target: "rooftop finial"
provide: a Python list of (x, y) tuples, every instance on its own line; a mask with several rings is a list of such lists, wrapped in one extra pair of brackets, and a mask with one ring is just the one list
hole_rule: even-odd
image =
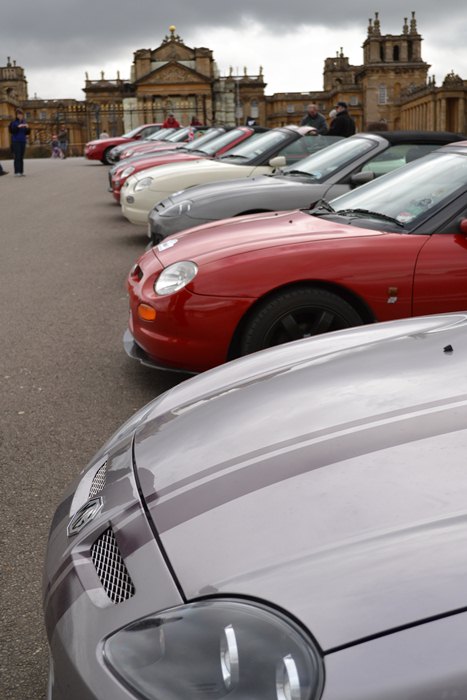
[(380, 29), (379, 12), (375, 12), (374, 27), (374, 34), (379, 35), (380, 35)]
[(417, 33), (417, 25), (415, 17), (415, 11), (412, 11), (411, 16), (412, 14), (412, 18), (410, 24), (410, 33), (415, 34)]

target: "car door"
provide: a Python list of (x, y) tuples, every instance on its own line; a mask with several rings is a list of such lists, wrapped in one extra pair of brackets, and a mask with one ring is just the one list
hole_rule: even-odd
[(448, 211), (438, 217), (435, 230), (430, 239), (420, 252), (416, 265), (413, 292), (413, 316), (446, 312), (467, 311), (467, 235), (461, 231), (460, 222), (467, 217), (467, 194), (465, 193), (451, 204)]

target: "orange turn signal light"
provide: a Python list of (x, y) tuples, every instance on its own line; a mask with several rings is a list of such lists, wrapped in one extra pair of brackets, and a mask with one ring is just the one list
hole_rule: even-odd
[(138, 307), (138, 315), (142, 320), (149, 321), (154, 321), (156, 317), (156, 310), (152, 307), (146, 304), (142, 303)]

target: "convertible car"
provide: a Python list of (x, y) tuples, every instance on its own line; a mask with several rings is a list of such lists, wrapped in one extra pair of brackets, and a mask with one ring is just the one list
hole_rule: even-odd
[(416, 159), (443, 145), (465, 139), (460, 135), (448, 132), (401, 131), (378, 133), (362, 133), (329, 145), (330, 136), (318, 136), (327, 146), (325, 150), (316, 152), (295, 164), (281, 168), (274, 174), (258, 176), (247, 181), (241, 179), (225, 182), (213, 182), (177, 192), (154, 206), (149, 215), (149, 236), (154, 244), (175, 233), (207, 222), (253, 213), (313, 207), (321, 198), (334, 198), (360, 185)]
[(314, 209), (260, 214), (209, 224), (169, 237), (143, 255), (127, 276), (130, 304), (129, 327), (124, 336), (125, 349), (133, 357), (154, 366), (199, 372), (244, 354), (292, 340), (360, 324), (449, 311), (461, 311), (467, 309), (467, 141), (439, 148), (431, 153), (328, 203), (324, 201)]
[(98, 160), (105, 164), (109, 164), (108, 155), (113, 148), (118, 145), (135, 140), (143, 139), (160, 130), (162, 127), (162, 123), (156, 123), (152, 124), (146, 124), (139, 126), (128, 132), (118, 137), (112, 137), (93, 140), (85, 144), (84, 154), (87, 159), (92, 160)]
[(150, 154), (146, 152), (137, 153), (132, 157), (116, 164), (109, 174), (113, 196), (119, 203), (121, 190), (128, 178), (132, 175), (159, 165), (182, 162), (186, 162), (206, 158), (212, 158), (220, 156), (254, 135), (261, 132), (257, 131), (255, 127), (241, 126), (236, 128), (228, 129), (218, 127), (210, 129), (208, 133), (174, 150), (155, 151)]
[(314, 151), (318, 143), (315, 130), (310, 127), (287, 126), (276, 128), (260, 134), (256, 134), (243, 144), (214, 159), (194, 161), (186, 164), (182, 163), (158, 166), (153, 170), (149, 169), (129, 177), (121, 191), (122, 214), (132, 223), (147, 225), (148, 214), (156, 202), (181, 189), (206, 182), (225, 180), (232, 180), (239, 177), (250, 178), (256, 175), (271, 172), (276, 168), (302, 159)]
[(466, 455), (467, 447), (467, 315), (458, 314), (410, 319), (345, 330), (254, 354), (183, 382), (139, 411), (100, 449), (64, 495), (51, 524), (44, 573), (44, 612), (50, 652), (48, 700), (462, 700), (467, 697), (467, 558)]

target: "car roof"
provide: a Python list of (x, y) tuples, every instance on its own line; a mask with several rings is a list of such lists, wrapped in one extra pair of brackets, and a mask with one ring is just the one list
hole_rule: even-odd
[(402, 130), (396, 131), (377, 131), (363, 132), (357, 136), (371, 135), (385, 138), (391, 143), (410, 143), (419, 142), (447, 144), (448, 143), (465, 140), (467, 136), (462, 134), (445, 131), (432, 131), (412, 130), (406, 131)]

